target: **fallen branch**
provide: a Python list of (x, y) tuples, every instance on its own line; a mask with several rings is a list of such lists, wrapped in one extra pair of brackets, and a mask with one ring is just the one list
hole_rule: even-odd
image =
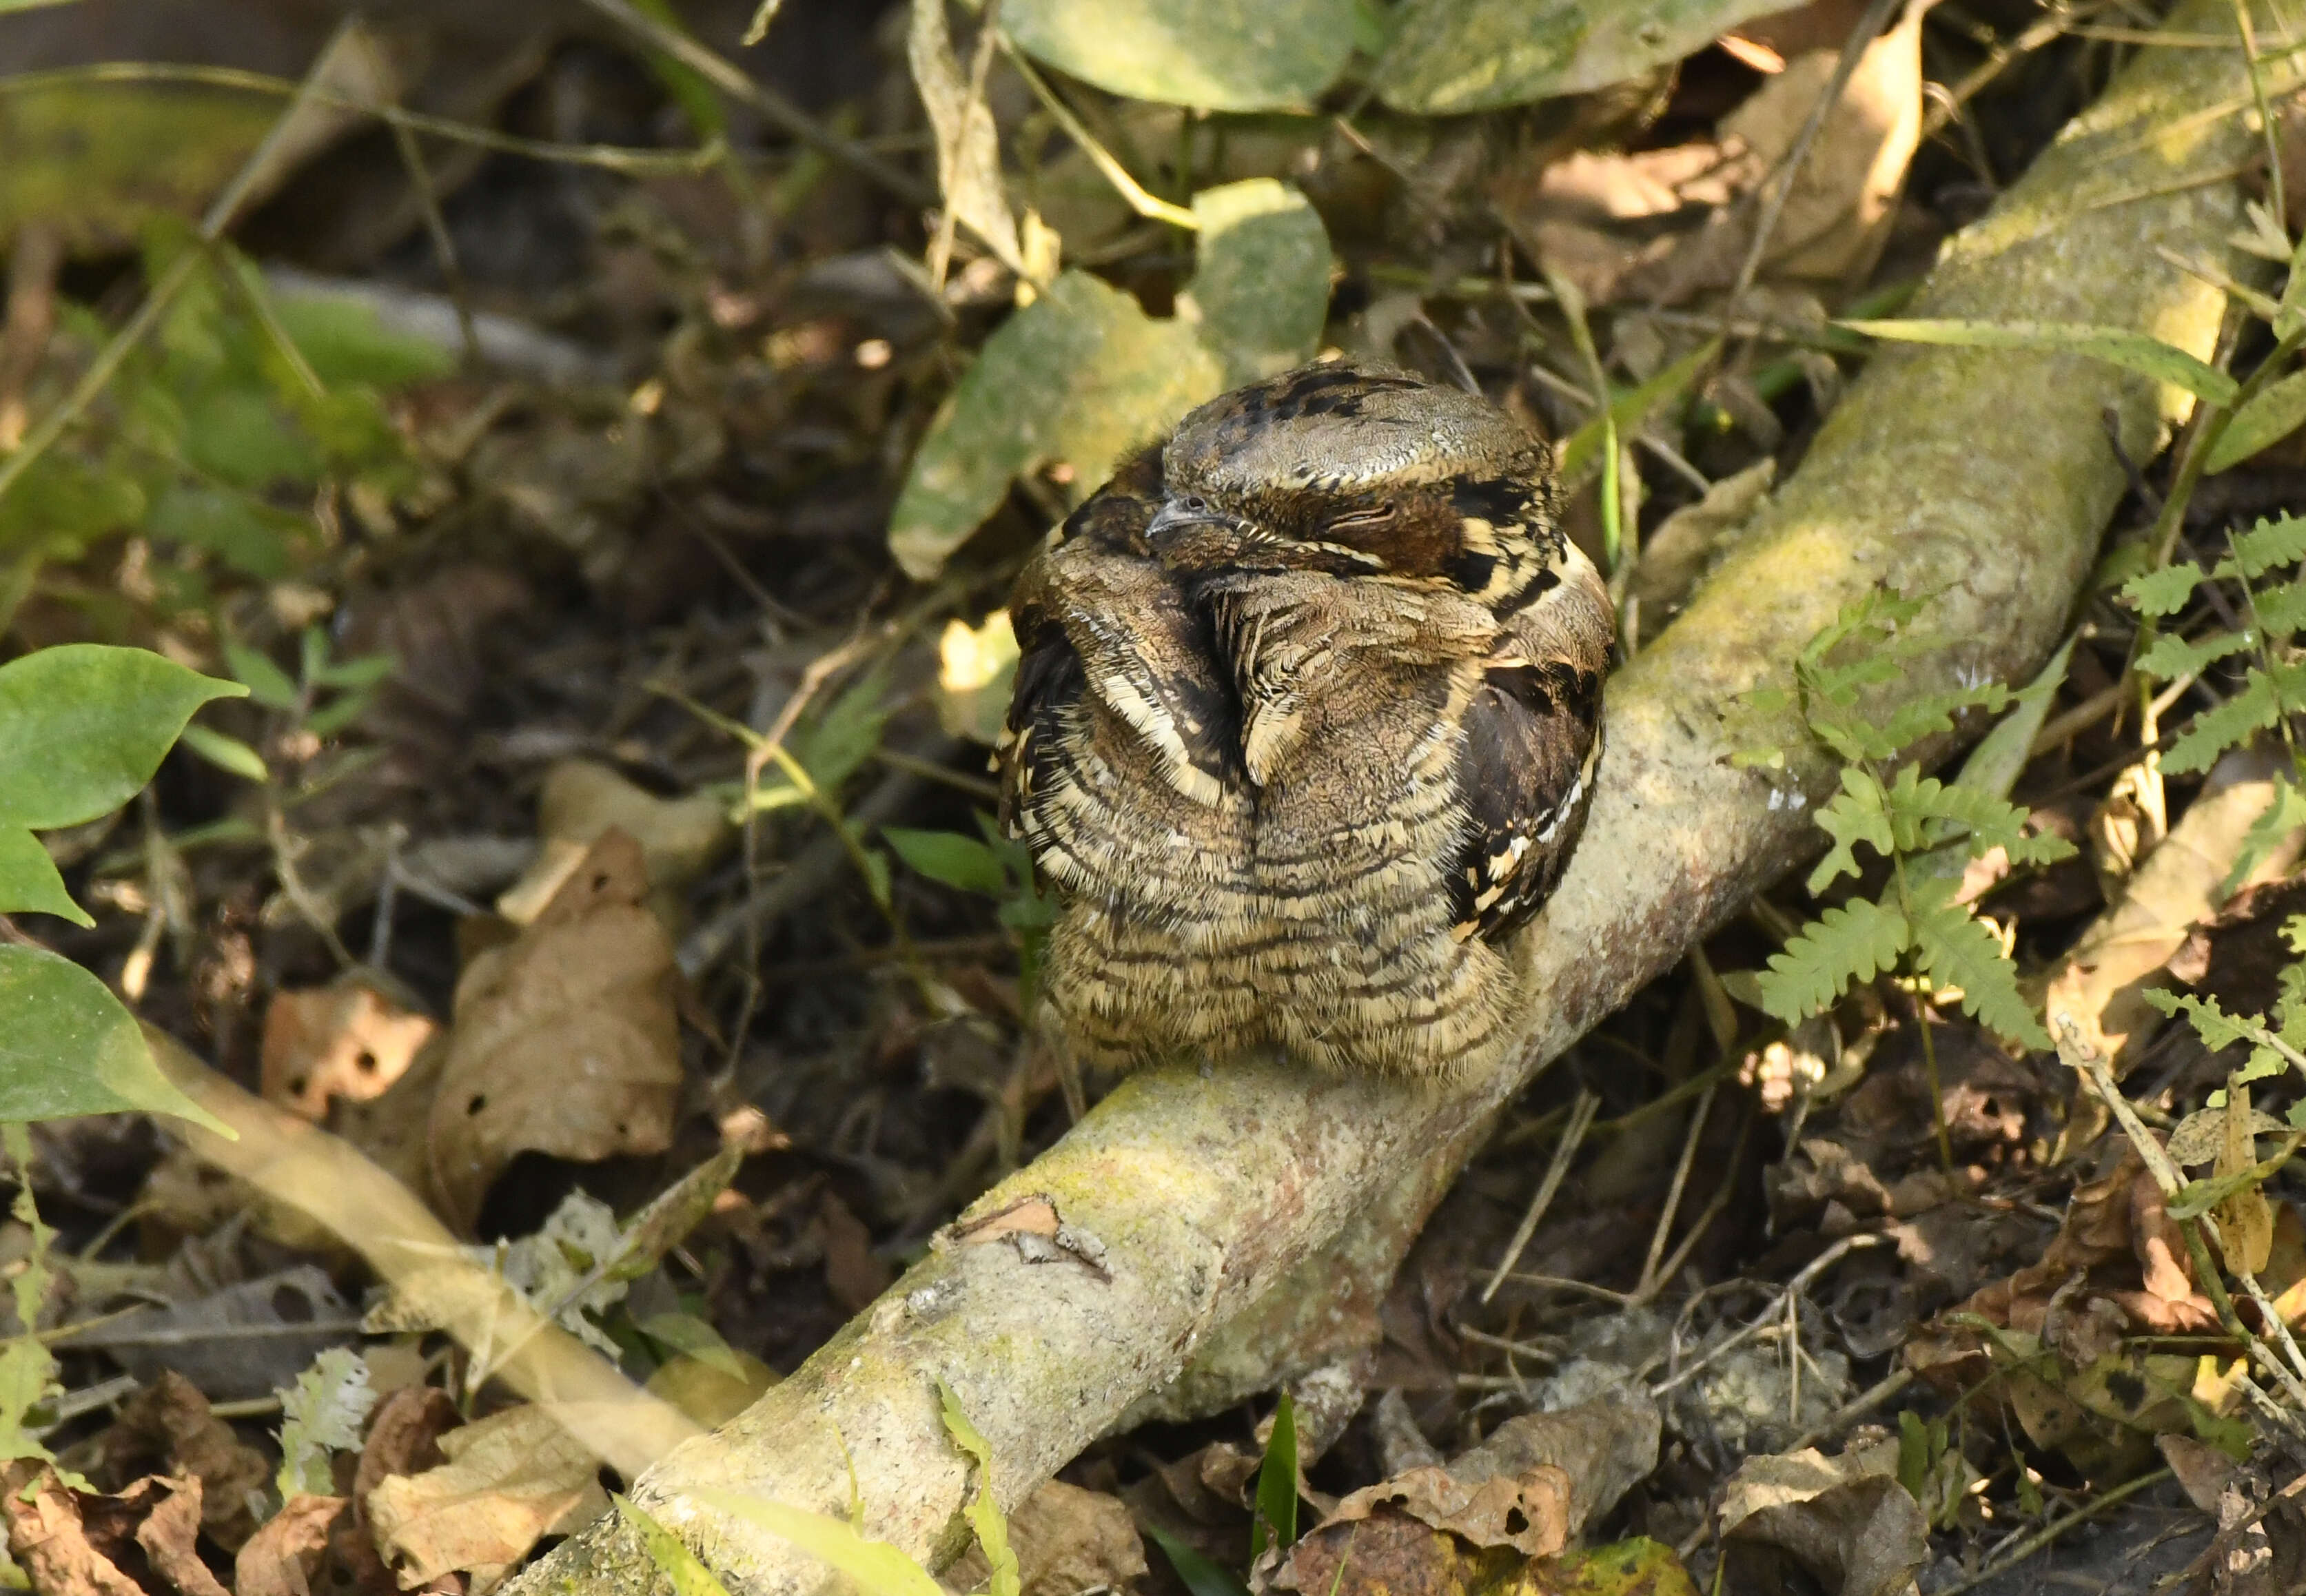
[[(2063, 628), (2125, 477), (2100, 417), (2110, 406), (2133, 458), (2157, 451), (2182, 396), (2077, 355), (1902, 348), (1876, 354), (1748, 537), (1683, 616), (1610, 684), (1609, 745), (1587, 837), (1553, 903), (1517, 948), (1534, 994), (1519, 1069), (1446, 1088), (1320, 1077), (1280, 1064), (1150, 1073), (1128, 1080), (1050, 1152), (981, 1199), (971, 1214), (1010, 1217), (944, 1243), (784, 1383), (719, 1432), (679, 1447), (638, 1481), (635, 1495), (744, 1593), (811, 1592), (825, 1570), (763, 1531), (703, 1508), (696, 1489), (743, 1490), (835, 1515), (860, 1498), (867, 1532), (928, 1562), (958, 1551), (969, 1465), (944, 1436), (934, 1381), (946, 1379), (992, 1447), (999, 1498), (1014, 1503), (1097, 1436), (1139, 1415), (1210, 1410), (1368, 1335), (1375, 1302), (1401, 1253), (1505, 1100), (1549, 1060), (1814, 849), (1813, 812), (1837, 774), (1815, 760), (1768, 777), (1726, 763), (1740, 743), (1805, 746), (1792, 725), (1732, 730), (1724, 717), (1734, 695), (1781, 675), (1794, 649), (1877, 582), (1933, 596), (1906, 684), (1917, 693), (1981, 677), (2024, 680)], [(2165, 264), (2156, 245), (2240, 270), (2223, 242), (2241, 219), (2233, 184), (2200, 176), (2235, 166), (2252, 142), (2238, 116), (2161, 139), (2148, 130), (2246, 89), (2240, 61), (2228, 51), (2147, 51), (1982, 221), (1952, 242), (1911, 313), (1933, 317), (2082, 321), (2145, 331), (2207, 357), (2225, 308), (2223, 294)], [(633, 1534), (611, 1517), (564, 1545), (515, 1584), (517, 1592), (634, 1591), (656, 1583)], [(2224, 26), (2225, 0), (2182, 7), (2173, 28)]]

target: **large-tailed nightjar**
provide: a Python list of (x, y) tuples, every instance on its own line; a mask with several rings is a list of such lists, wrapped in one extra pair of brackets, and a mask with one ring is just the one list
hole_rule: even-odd
[(1614, 611), (1593, 565), (1562, 532), (1551, 450), (1482, 397), (1365, 363), (1310, 366), (1235, 390), (1190, 413), (1166, 442), (1138, 453), (1058, 528), (1022, 573), (1011, 606), (1021, 656), (1001, 755), (1004, 821), (1063, 903), (1042, 965), (1044, 1002), (1078, 1063), (1106, 1067), (1277, 1048), (1318, 1066), (1438, 1076), (1497, 1066), (1510, 1047), (1522, 993), (1502, 942), (1541, 908), (1580, 832), (1593, 789)]

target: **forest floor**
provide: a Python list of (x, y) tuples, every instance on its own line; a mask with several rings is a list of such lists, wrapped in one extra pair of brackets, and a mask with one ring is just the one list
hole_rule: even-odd
[[(992, 47), (961, 8), (932, 40), (903, 4), (786, 4), (749, 47), (750, 0), (640, 5), (378, 6), (364, 22), (264, 0), (116, 10), (89, 1), (1, 11), (0, 649), (92, 641), (150, 647), (252, 690), (207, 710), (140, 803), (47, 841), (94, 926), (23, 914), (0, 930), (79, 961), (199, 1060), (387, 1170), (538, 1305), (700, 1422), (727, 1418), (863, 1312), (971, 1199), (1072, 1123), (1061, 1070), (1029, 1022), (1029, 953), (1047, 905), (993, 831), (988, 755), (1016, 653), (1000, 607), (1024, 556), (1125, 440), (1251, 343), (1354, 351), (1467, 380), (1575, 454), (1571, 531), (1618, 580), (1628, 651), (1658, 635), (1863, 367), (1869, 344), (1829, 319), (1893, 316), (1935, 257), (2143, 47), (2154, 5), (1943, 0), (1871, 37), (1857, 0), (1748, 17), (1598, 88), (1460, 115), (1413, 115), (1348, 77), (1297, 112), (1192, 113)], [(2250, 1366), (2148, 1165), (2054, 1050), (1997, 1037), (1945, 986), (1885, 975), (1790, 1027), (1758, 997), (1757, 973), (1821, 909), (1793, 878), (1709, 937), (1524, 1090), (1428, 1225), (1376, 1315), (1382, 1339), (1290, 1383), (1304, 1515), (1470, 1449), (1516, 1419), (1647, 1386), (1663, 1428), (1582, 1542), (1634, 1548), (1626, 1581), (1465, 1521), (1395, 1573), (1396, 1588), (1539, 1590), (2271, 1592), (2306, 1586), (2306, 1409)], [(590, 1453), (561, 1454), (428, 1303), (152, 1116), (37, 1124), (30, 1184), (53, 1242), (18, 1214), (0, 1254), (48, 1284), (38, 1319), (61, 1390), (0, 1394), (0, 1438), (86, 1477), (12, 1473), (10, 1544), (39, 1590), (482, 1592), (605, 1506)], [(2064, 858), (1973, 860), (1961, 898), (1999, 936), (2031, 1002), (2095, 960), (2290, 1034), (2300, 815), (2274, 754), (2164, 771), (2189, 718), (2248, 690), (2232, 659), (2137, 691), (2140, 613), (2119, 596), (2157, 528), (2208, 571), (2252, 521), (2306, 510), (2306, 434), (2180, 484), (2175, 457), (2137, 460), (2059, 671), (2045, 680), (2006, 796)], [(1272, 1400), (1099, 1441), (1012, 1519), (1031, 1592), (1217, 1590), (1159, 1545), (1248, 1577)], [(2131, 1003), (2102, 1027), (2139, 1115), (2222, 1176), (2255, 1166), (2302, 1092), (2282, 1049)], [(1288, 262), (1252, 257), (1260, 302), (1216, 348), (1218, 245), (1193, 196), (1275, 178), (1302, 197), (1329, 253), (1294, 300)], [(2286, 1139), (2219, 1221), (2260, 1225), (2259, 1336), (2306, 1312), (2306, 1230)], [(1011, 340), (997, 384), (957, 385), (1062, 262), (1133, 297), (1089, 339)], [(982, 99), (1006, 175), (941, 220), (938, 144), (914, 81), (925, 51), (956, 107)], [(2209, 583), (2165, 625), (2196, 638), (2253, 599)], [(2264, 160), (2237, 179), (2280, 227), (2306, 208)], [(678, 1226), (630, 1219), (694, 1171)], [(2217, 352), (2246, 366), (2274, 337), (2254, 328)]]

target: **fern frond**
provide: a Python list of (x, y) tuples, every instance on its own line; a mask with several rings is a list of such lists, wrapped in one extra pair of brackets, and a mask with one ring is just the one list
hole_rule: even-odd
[(2252, 581), (2270, 569), (2306, 560), (2306, 518), (2285, 516), (2276, 520), (2260, 519), (2251, 530), (2233, 534), (2231, 539), (2232, 554), (2213, 570), (2214, 577), (2229, 577), (2238, 574)]
[(2023, 827), (2030, 811), (1988, 791), (1920, 775), (1909, 766), (1885, 793), (1891, 823), (1899, 849), (1909, 853), (1935, 847), (1958, 836), (1967, 836), (1972, 858), (1999, 846), (2015, 864), (2049, 863), (2071, 856), (2073, 845), (2050, 833), (2028, 833)]
[(1935, 890), (1917, 895), (1911, 928), (1917, 968), (1939, 984), (1960, 987), (1963, 1009), (2001, 1036), (2031, 1048), (2049, 1048), (2052, 1038), (2020, 991), (2016, 969), (1994, 932), (1952, 897), (1953, 883), (1930, 883)]
[(2254, 592), (2251, 600), (2261, 631), (2270, 638), (2285, 641), (2296, 636), (2302, 629), (2306, 629), (2306, 580), (2274, 585)]
[(2222, 893), (2230, 894), (2294, 832), (2306, 824), (2306, 797), (2287, 775), (2276, 775), (2274, 799), (2246, 831), (2234, 863), (2221, 887)]
[(2261, 670), (2250, 670), (2242, 688), (2232, 698), (2197, 717), (2186, 732), (2162, 755), (2162, 769), (2168, 774), (2182, 774), (2207, 771), (2221, 754), (2275, 723), (2280, 712), (2273, 680)]
[(2131, 578), (2122, 589), (2122, 597), (2142, 615), (2161, 619), (2181, 611), (2191, 601), (2195, 589), (2204, 578), (2199, 565), (2188, 561), (2145, 572)]
[(1904, 915), (1893, 906), (1861, 900), (1827, 909), (1785, 945), (1756, 978), (1764, 1010), (1790, 1026), (1827, 1006), (1855, 982), (1869, 981), (1893, 964), (1910, 943), (1911, 931)]
[(2141, 994), (2149, 1004), (2165, 1015), (2174, 1017), (2182, 1012), (2206, 1047), (2214, 1052), (2240, 1042), (2255, 1040), (2250, 1033), (2258, 1028), (2227, 1014), (2215, 998), (2171, 992), (2161, 988), (2146, 988)]
[(1856, 765), (1846, 765), (1841, 772), (1842, 790), (1816, 813), (1816, 824), (1835, 839), (1835, 844), (1807, 878), (1806, 889), (1815, 895), (1842, 874), (1857, 875), (1861, 868), (1854, 855), (1855, 845), (1863, 841), (1886, 858), (1893, 849), (1894, 839), (1882, 787), (1871, 774)]
[(2138, 661), (2138, 668), (2146, 674), (2164, 682), (2199, 673), (2216, 661), (2255, 646), (2259, 638), (2255, 631), (2216, 632), (2198, 640), (2189, 640), (2172, 633), (2162, 634)]

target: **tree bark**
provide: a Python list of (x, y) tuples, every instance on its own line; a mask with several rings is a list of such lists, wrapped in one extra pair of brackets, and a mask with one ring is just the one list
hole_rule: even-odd
[[(972, 1205), (975, 1216), (1039, 1195), (1069, 1228), (1055, 1239), (949, 1240), (761, 1402), (716, 1433), (679, 1447), (639, 1480), (634, 1494), (747, 1596), (815, 1592), (827, 1572), (764, 1531), (705, 1508), (694, 1489), (741, 1490), (840, 1515), (858, 1491), (868, 1532), (931, 1564), (960, 1549), (967, 1465), (940, 1424), (935, 1380), (948, 1381), (995, 1453), (998, 1498), (1012, 1504), (1125, 1414), (1205, 1411), (1269, 1384), (1368, 1302), (1502, 1104), (1537, 1070), (1817, 846), (1813, 814), (1838, 781), (1793, 725), (1732, 713), (1735, 695), (1785, 679), (1788, 658), (1849, 602), (1881, 583), (1934, 599), (1916, 625), (1903, 692), (2030, 675), (2063, 630), (2126, 479), (2102, 419), (2110, 410), (2131, 458), (2154, 455), (2186, 402), (2179, 393), (2080, 356), (1883, 347), (1839, 405), (1795, 474), (1679, 619), (1611, 680), (1598, 793), (1584, 841), (1552, 903), (1516, 947), (1533, 997), (1517, 1069), (1445, 1087), (1319, 1076), (1279, 1063), (1149, 1073), (1126, 1081), (1048, 1153)], [(2242, 272), (2224, 241), (2242, 219), (2233, 173), (2255, 145), (2241, 117), (2250, 93), (2236, 50), (2147, 49), (1979, 222), (1949, 243), (1912, 316), (2084, 321), (2147, 332), (2208, 358), (2225, 306), (2223, 294), (2165, 262), (2156, 246)], [(516, 1583), (517, 1595), (638, 1590), (660, 1582), (613, 1515), (563, 1546)], [(2231, 30), (2226, 0), (2182, 5), (2174, 30)], [(1778, 743), (1793, 755), (1772, 778), (1727, 763), (1738, 749)]]

